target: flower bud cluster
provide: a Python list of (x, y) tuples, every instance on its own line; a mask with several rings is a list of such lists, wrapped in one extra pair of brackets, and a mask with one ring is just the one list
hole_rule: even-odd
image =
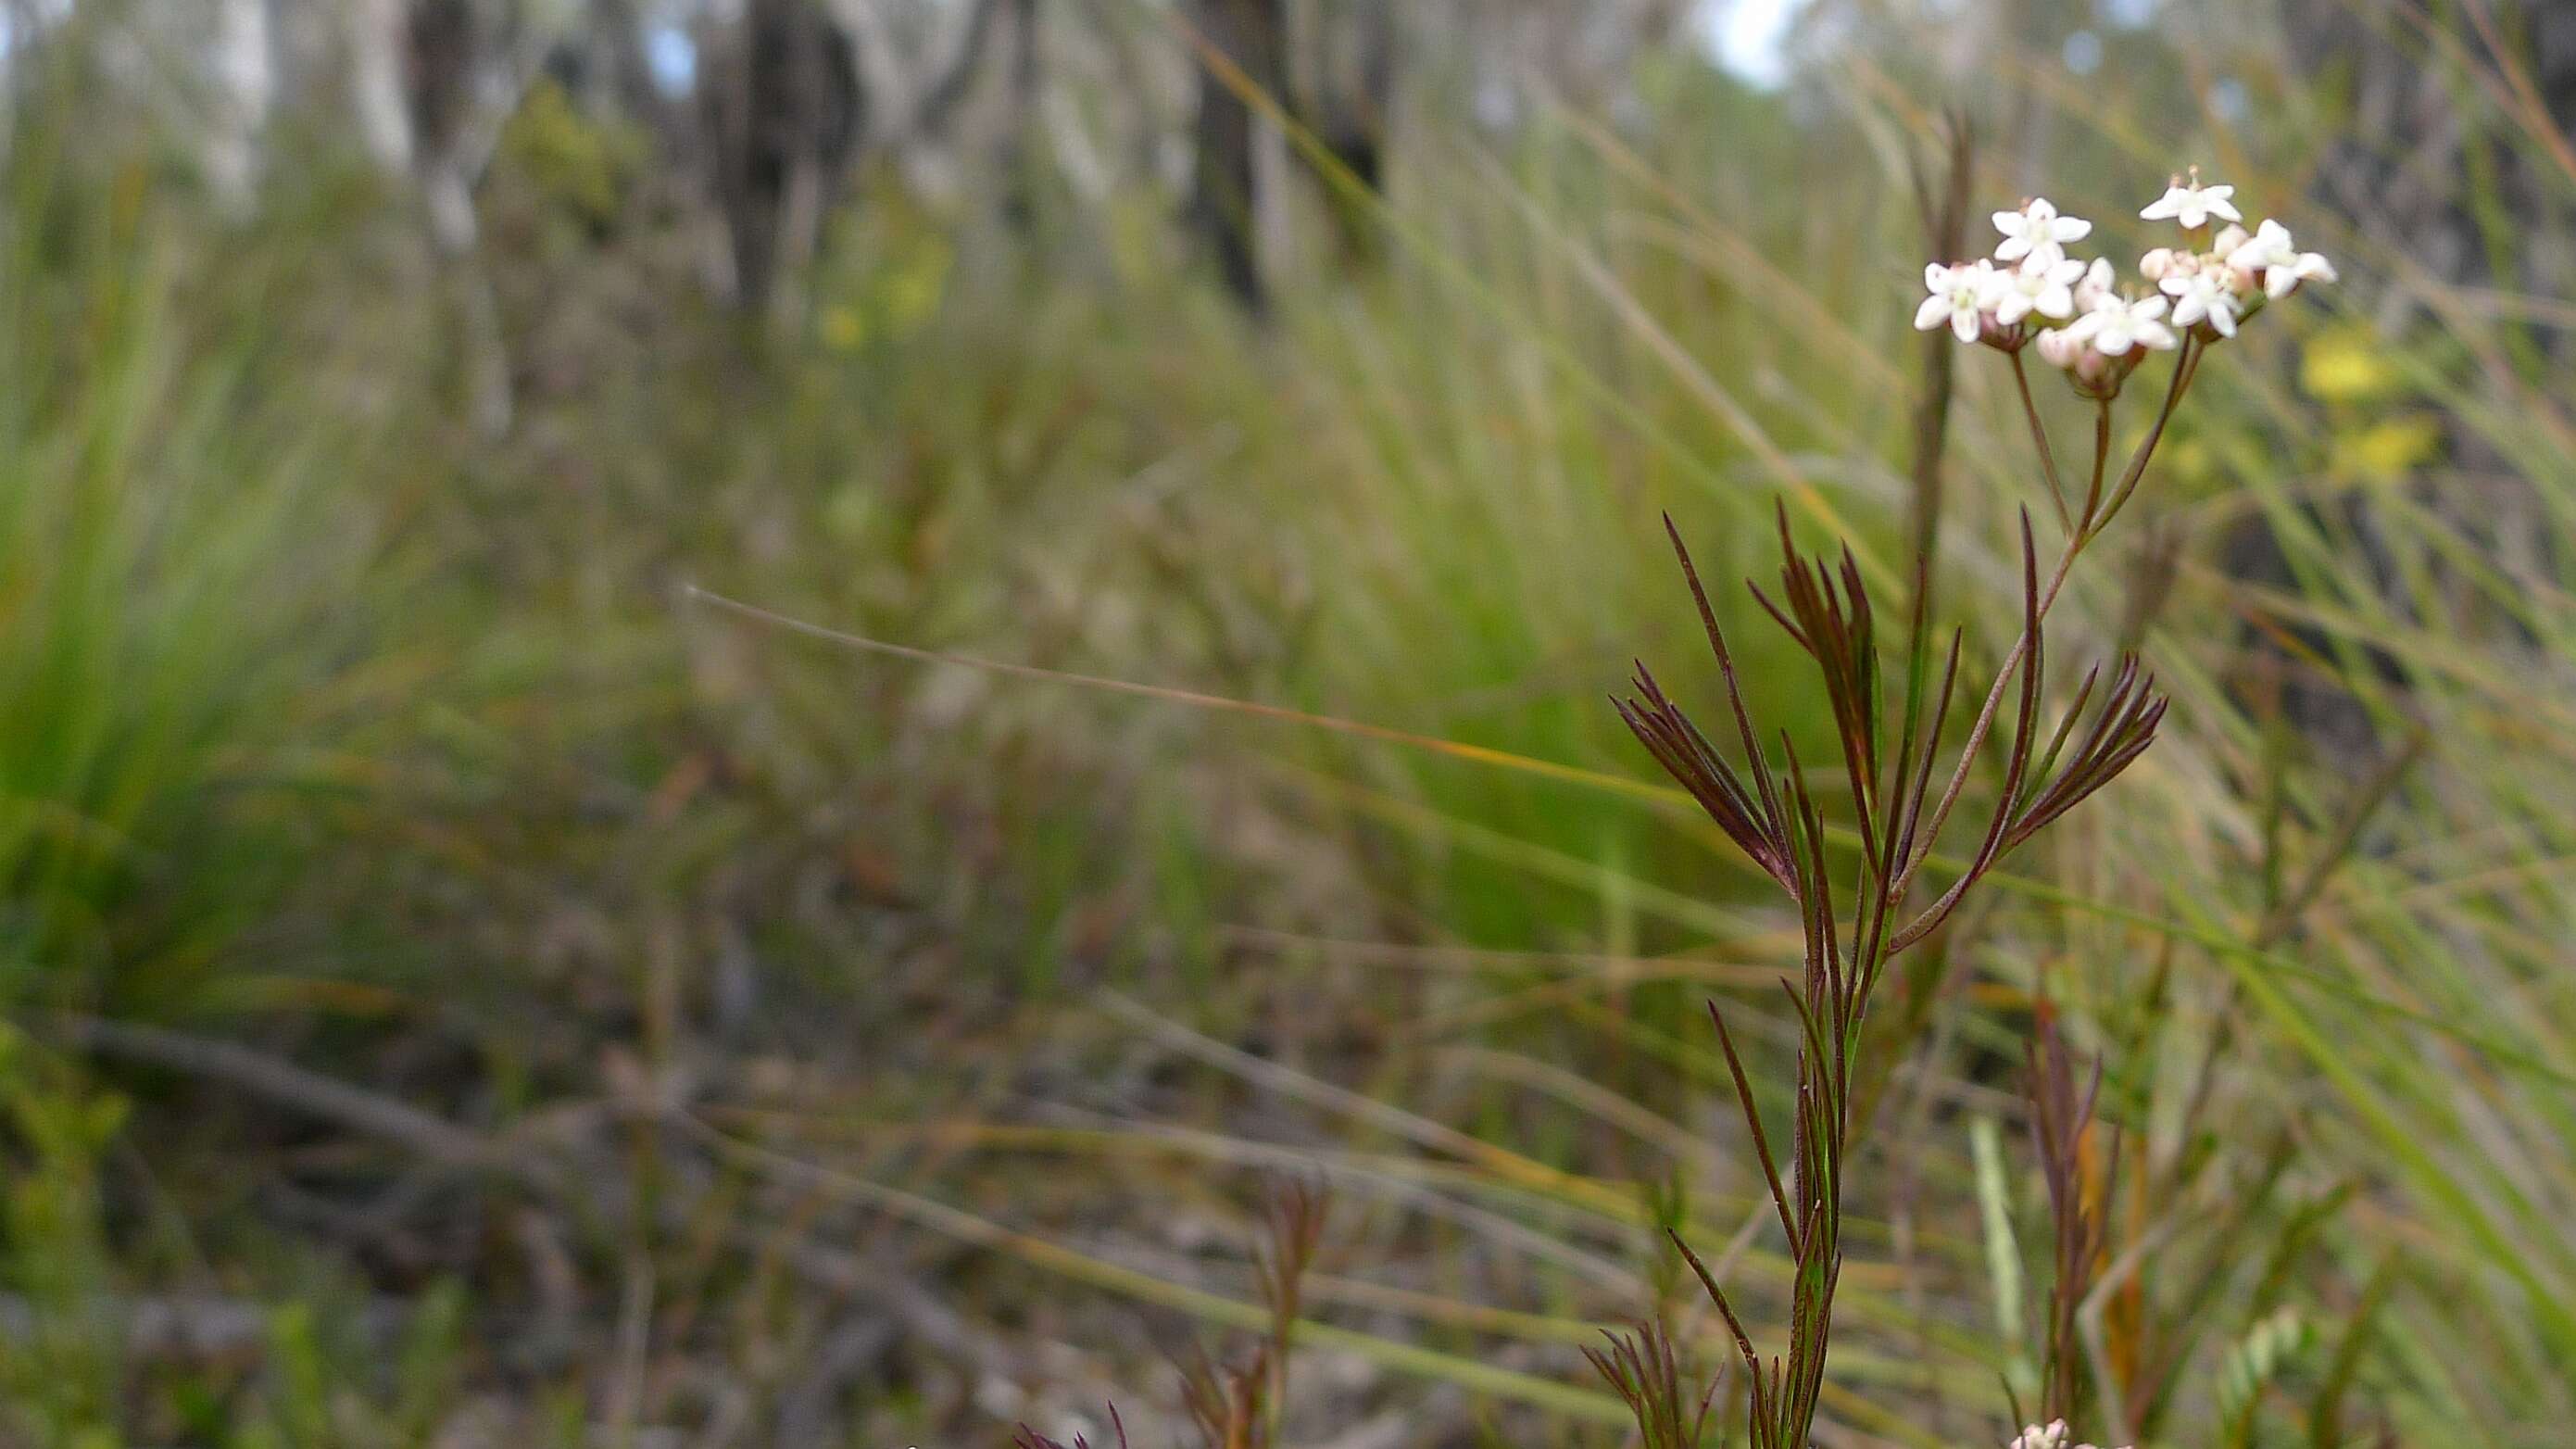
[(2091, 222), (2062, 214), (2046, 197), (2028, 200), (2017, 210), (1993, 213), (1993, 222), (2002, 239), (1992, 257), (1967, 263), (1929, 265), (1914, 325), (1925, 332), (1945, 325), (1960, 339), (2015, 353), (2028, 345), (2086, 396), (2108, 401), (2148, 352), (2177, 349), (2188, 335), (2206, 344), (2234, 337), (2242, 321), (2308, 282), (2335, 282), (2335, 268), (2322, 254), (2298, 251), (2288, 229), (2269, 219), (2247, 233), (2229, 185), (2203, 185), (2196, 169), (2174, 179), (2164, 196), (2140, 212), (2142, 220), (2173, 220), (2186, 232), (2184, 247), (2158, 247), (2141, 258), (2137, 271), (2147, 286), (2124, 290), (2108, 261), (2070, 259), (2064, 247), (2091, 234)]

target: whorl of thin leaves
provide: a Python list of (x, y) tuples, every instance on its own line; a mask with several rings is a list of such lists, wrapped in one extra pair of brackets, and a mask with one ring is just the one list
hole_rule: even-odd
[(2117, 1135), (2103, 1155), (2112, 1165), (2097, 1186), (2087, 1182), (2087, 1150), (2101, 1086), (2102, 1066), (2097, 1058), (2079, 1088), (2076, 1064), (2050, 1004), (2043, 998), (2033, 1039), (2025, 1043), (2026, 1095), (2031, 1107), (2030, 1127), (2049, 1202), (2053, 1234), (2054, 1276), (2050, 1299), (2043, 1411), (2057, 1419), (2077, 1419), (2080, 1355), (2076, 1318), (2108, 1239), (2108, 1205), (2116, 1190)]
[(1671, 1338), (1660, 1325), (1648, 1321), (1633, 1336), (1605, 1331), (1606, 1348), (1584, 1348), (1585, 1356), (1630, 1408), (1640, 1430), (1641, 1449), (1699, 1449), (1718, 1384), (1714, 1380), (1693, 1400), (1683, 1386), (1679, 1355)]
[[(1851, 548), (1810, 559), (1794, 546), (1784, 506), (1777, 514), (1782, 564), (1776, 588), (1747, 587), (1815, 668), (1841, 769), (1839, 782), (1809, 773), (1787, 731), (1768, 739), (1744, 695), (1736, 659), (1678, 529), (1664, 520), (1714, 657), (1728, 717), (1721, 747), (1638, 662), (1632, 697), (1612, 703), (1644, 747), (1799, 912), (1804, 973), (1784, 987), (1798, 1026), (1791, 1124), (1779, 1153), (1723, 1015), (1710, 1012), (1793, 1270), (1787, 1353), (1764, 1358), (1707, 1265), (1674, 1238), (1728, 1327), (1748, 1378), (1751, 1449), (1807, 1449), (1822, 1385), (1840, 1265), (1840, 1217), (1868, 1004), (1890, 960), (1944, 928), (2000, 861), (2118, 778), (2151, 747), (2168, 706), (2133, 656), (2087, 670), (2068, 705), (2047, 724), (2047, 618), (2078, 560), (2132, 499), (2206, 352), (2262, 305), (2334, 274), (2324, 257), (2296, 252), (2285, 228), (2203, 237), (2211, 217), (2236, 220), (2226, 186), (2204, 186), (2193, 172), (2144, 215), (2181, 221), (2192, 248), (2151, 254), (2162, 296), (2120, 294), (2106, 262), (2080, 264), (2063, 250), (2092, 229), (2039, 197), (1993, 216), (2003, 240), (1990, 260), (1928, 268), (1918, 328), (1948, 327), (2007, 356), (2063, 546), (2045, 575), (2029, 510), (2019, 515), (2021, 626), (1955, 748), (1946, 748), (1964, 652), (1963, 630), (1935, 648), (1929, 620), (1950, 373), (1946, 351), (1935, 354), (1918, 414), (1913, 584), (1904, 647), (1890, 679), (1879, 613)], [(2049, 1392), (2052, 1412), (2071, 1413), (2078, 1393), (2073, 1312), (2108, 1241), (2107, 1187), (2094, 1184), (2085, 1165), (2100, 1068), (2083, 1088), (2047, 1016), (2029, 1059), (2035, 1128), (2057, 1227)], [(2029, 384), (2022, 353), (2033, 346), (2068, 373), (2093, 415), (2091, 465), (2070, 491)], [(1650, 1444), (1675, 1431), (1678, 1381), (1666, 1392), (1651, 1337), (1617, 1341), (1594, 1361), (1629, 1401)], [(2150, 351), (2177, 352), (2160, 400), (2123, 466), (2113, 469), (2114, 401)], [(1917, 175), (1935, 245), (1956, 250), (1971, 156), (1964, 126), (1952, 128), (1952, 205), (1937, 208)], [(2000, 773), (1971, 846), (1940, 854), (1950, 822), (1990, 763), (1998, 744)], [(1912, 888), (1927, 871), (1950, 879), (1929, 902), (1915, 903)], [(1820, 791), (1848, 798), (1848, 820), (1833, 831)], [(1833, 866), (1848, 858), (1850, 875), (1838, 896)]]
[[(2067, 711), (2043, 737), (2046, 608), (2030, 517), (2021, 517), (2023, 630), (1951, 770), (1937, 769), (1954, 703), (1964, 637), (1955, 631), (1941, 654), (1936, 683), (1925, 611), (1914, 609), (1898, 710), (1891, 711), (1875, 607), (1852, 552), (1810, 559), (1796, 549), (1783, 508), (1776, 521), (1783, 560), (1776, 594), (1751, 585), (1752, 595), (1817, 668), (1856, 825), (1859, 858), (1843, 912), (1829, 863), (1826, 814), (1794, 745), (1783, 732), (1777, 768), (1766, 755), (1729, 646), (1686, 545), (1668, 517), (1665, 523), (1714, 655), (1741, 764), (1714, 743), (1639, 663), (1635, 698), (1613, 702), (1636, 736), (1742, 852), (1784, 890), (1801, 915), (1804, 980), (1786, 987), (1801, 1041), (1785, 1174), (1723, 1015), (1710, 1013), (1795, 1270), (1788, 1354), (1763, 1360), (1713, 1276), (1685, 1244), (1681, 1250), (1732, 1329), (1750, 1381), (1754, 1449), (1803, 1449), (1821, 1389), (1840, 1259), (1841, 1174), (1850, 1132), (1855, 1069), (1869, 999), (1890, 959), (1941, 927), (2000, 859), (2115, 778), (2151, 744), (2166, 705), (2132, 659), (2123, 659), (2086, 724), (2102, 672), (2089, 672)], [(1966, 782), (2010, 682), (2019, 683), (1995, 802), (1970, 857), (1936, 900), (1909, 911), (1908, 896)], [(1617, 1383), (1636, 1383), (1634, 1362), (1611, 1358), (1602, 1368)]]
[(1262, 1449), (1274, 1442), (1276, 1410), (1285, 1397), (1287, 1365), (1293, 1331), (1302, 1310), (1303, 1285), (1323, 1239), (1329, 1208), (1329, 1194), (1313, 1181), (1293, 1180), (1275, 1185), (1264, 1202), (1264, 1238), (1255, 1248), (1255, 1275), (1271, 1318), (1268, 1334), (1243, 1363), (1221, 1367), (1202, 1350), (1181, 1365), (1184, 1406), (1206, 1449)]

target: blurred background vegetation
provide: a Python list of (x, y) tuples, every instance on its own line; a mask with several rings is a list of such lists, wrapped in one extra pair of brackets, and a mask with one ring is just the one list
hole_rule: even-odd
[[(2094, 1179), (2112, 1241), (2084, 1327), (2109, 1431), (2166, 1445), (2567, 1445), (2576, 1390), (2576, 373), (2576, 5), (2503, 0), (7, 0), (0, 60), (0, 1444), (81, 1445), (998, 1445), (1014, 1423), (1173, 1442), (1177, 1357), (1255, 1328), (1259, 1206), (1283, 1173), (1335, 1195), (1281, 1425), (1301, 1445), (1618, 1444), (1628, 1429), (1579, 1356), (1602, 1327), (1664, 1310), (1707, 1364), (1721, 1357), (1654, 1227), (1683, 1224), (1758, 1317), (1785, 1300), (1702, 1003), (1724, 998), (1770, 1084), (1785, 1080), (1794, 928), (1629, 742), (1603, 699), (1639, 654), (1709, 698), (1658, 516), (1669, 511), (1718, 579), (1759, 567), (1776, 498), (1811, 543), (1841, 531), (1901, 598), (1922, 237), (1910, 176), (1952, 114), (1979, 135), (1976, 215), (2045, 189), (2125, 259), (2168, 172), (2195, 162), (2338, 260), (2346, 281), (2219, 354), (2110, 552), (2051, 621), (2075, 647), (2139, 646), (2177, 695), (2159, 748), (1942, 939), (1884, 1007), (1826, 1444), (1986, 1445), (2032, 1392), (2047, 1220), (2017, 1087), (2038, 995), (2106, 1075)], [(2008, 384), (1962, 356), (1936, 586), (1990, 665), (2019, 615), (2011, 520), (2038, 487)], [(1808, 738), (1784, 641), (1728, 590), (1754, 698)]]

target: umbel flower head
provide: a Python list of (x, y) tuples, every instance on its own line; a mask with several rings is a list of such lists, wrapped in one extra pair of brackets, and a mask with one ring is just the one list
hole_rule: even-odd
[(2078, 393), (2108, 402), (2147, 353), (2226, 341), (2269, 302), (2283, 300), (2305, 284), (2337, 281), (2335, 268), (2323, 254), (2299, 251), (2287, 227), (2267, 218), (2248, 234), (2229, 185), (2204, 183), (2195, 167), (2172, 181), (2164, 196), (2140, 211), (2143, 219), (2175, 221), (2184, 231), (2184, 245), (2153, 248), (2137, 264), (2141, 285), (2125, 287), (2107, 259), (2080, 260), (2066, 255), (2066, 245), (2092, 235), (2092, 225), (2039, 196), (1992, 217), (2002, 239), (1991, 258), (1927, 267), (1927, 295), (1914, 319), (1920, 331), (1946, 326), (1963, 342), (1981, 343), (2012, 354), (2031, 346), (2045, 363), (2065, 371)]

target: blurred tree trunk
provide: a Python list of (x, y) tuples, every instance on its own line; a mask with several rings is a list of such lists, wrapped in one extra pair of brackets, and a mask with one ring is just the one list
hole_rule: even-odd
[(473, 191), (501, 118), (480, 116), (478, 80), (485, 63), (486, 32), (473, 0), (411, 0), (403, 31), (407, 46), (407, 150), (425, 207), (429, 234), (453, 293), (461, 334), (460, 347), (470, 408), (481, 430), (495, 438), (509, 431), (515, 413), (511, 367), (495, 295), (477, 257), (479, 227)]
[(407, 14), (404, 0), (348, 0), (344, 13), (349, 64), (350, 97), (359, 136), (372, 161), (388, 174), (408, 177), (412, 165), (413, 144), (407, 88)]
[(1383, 194), (1399, 41), (1394, 0), (1315, 0), (1300, 48), (1306, 63), (1295, 87), (1297, 117), (1342, 175), (1323, 174), (1326, 197), (1346, 261), (1366, 261), (1375, 257), (1380, 234), (1372, 214), (1372, 201)]
[(411, 141), (414, 161), (427, 204), (431, 235), (442, 251), (455, 256), (471, 249), (477, 229), (464, 151), (478, 40), (476, 17), (470, 0), (414, 0), (408, 18)]
[(944, 63), (900, 53), (895, 29), (873, 0), (745, 0), (743, 19), (730, 37), (713, 37), (699, 90), (716, 196), (724, 217), (734, 298), (747, 311), (787, 314), (795, 308), (792, 280), (802, 274), (819, 245), (823, 223), (861, 152), (893, 152), (899, 159), (938, 142), (970, 90), (998, 23), (1002, 0), (975, 0)]
[[(1191, 18), (1201, 40), (1216, 54), (1199, 58), (1195, 169), (1189, 208), (1191, 226), (1215, 262), (1224, 285), (1256, 315), (1266, 308), (1266, 296), (1259, 267), (1255, 113), (1237, 87), (1245, 84), (1274, 96), (1280, 93), (1284, 0), (1192, 0)], [(1239, 75), (1220, 74), (1219, 58)]]
[(647, 57), (645, 32), (634, 0), (592, 0), (586, 37), (588, 51), (587, 64), (610, 107), (619, 115), (645, 120), (659, 130), (664, 117), (661, 93), (653, 79)]
[(1010, 0), (1011, 55), (1008, 78), (1009, 110), (999, 155), (1003, 189), (1002, 211), (1005, 224), (1024, 234), (1035, 229), (1038, 215), (1037, 154), (1031, 138), (1040, 107), (1042, 78), (1038, 0)]
[(748, 0), (738, 34), (701, 85), (717, 201), (724, 215), (735, 301), (747, 311), (762, 312), (774, 306), (782, 274), (799, 268), (812, 253), (833, 190), (866, 125), (866, 102), (852, 39), (811, 0)]
[(893, 140), (906, 145), (937, 141), (945, 137), (967, 97), (972, 93), (983, 55), (989, 47), (1003, 9), (1001, 0), (976, 0), (953, 55), (910, 109), (907, 122)]
[(246, 212), (254, 200), (262, 164), (262, 136), (276, 90), (271, 0), (220, 0), (209, 58), (214, 72), (214, 111), (205, 141), (206, 170), (219, 203), (236, 214)]

